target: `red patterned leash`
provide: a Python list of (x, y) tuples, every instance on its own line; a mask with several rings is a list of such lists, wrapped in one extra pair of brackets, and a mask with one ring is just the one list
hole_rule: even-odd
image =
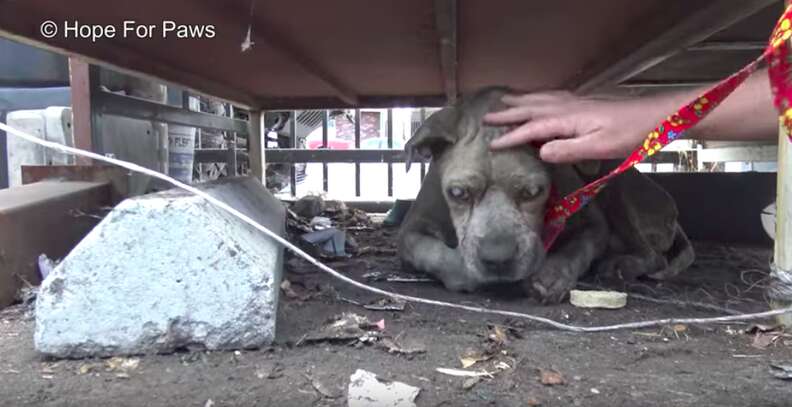
[(609, 173), (549, 205), (545, 214), (544, 245), (548, 251), (558, 236), (563, 230), (567, 219), (593, 199), (607, 184), (610, 179), (622, 173), (658, 151), (671, 142), (681, 137), (683, 133), (698, 123), (712, 111), (754, 72), (762, 61), (767, 59), (769, 76), (774, 99), (774, 103), (780, 114), (779, 119), (786, 134), (792, 142), (792, 78), (790, 78), (790, 52), (787, 42), (792, 36), (792, 4), (782, 15), (773, 31), (765, 51), (757, 59), (708, 90), (701, 96), (680, 108), (677, 112), (667, 118), (648, 135), (643, 144), (616, 168)]

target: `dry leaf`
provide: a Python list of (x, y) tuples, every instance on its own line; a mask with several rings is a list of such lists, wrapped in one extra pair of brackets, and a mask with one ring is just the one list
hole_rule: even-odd
[(498, 345), (503, 345), (507, 344), (508, 340), (507, 332), (502, 326), (494, 325), (488, 338)]
[(105, 361), (106, 370), (111, 371), (120, 371), (125, 372), (130, 371), (136, 369), (139, 365), (140, 359), (135, 358), (113, 357)]
[(87, 374), (93, 371), (96, 367), (95, 365), (91, 364), (84, 364), (80, 366), (78, 370), (78, 374), (83, 375)]
[(548, 370), (540, 369), (540, 380), (542, 384), (550, 386), (558, 385), (562, 385), (567, 384), (561, 373), (553, 370)]
[(479, 350), (471, 349), (467, 349), (460, 358), (461, 363), (463, 368), (468, 368), (476, 364), (476, 363), (486, 361), (492, 358), (492, 355), (487, 354)]

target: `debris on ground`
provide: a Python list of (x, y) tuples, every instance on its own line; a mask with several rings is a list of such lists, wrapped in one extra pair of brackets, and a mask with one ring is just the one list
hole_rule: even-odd
[(481, 379), (480, 377), (471, 377), (466, 379), (465, 380), (462, 385), (462, 389), (465, 390), (469, 390), (471, 389), (482, 380)]
[(422, 346), (406, 347), (401, 346), (396, 340), (388, 337), (382, 337), (377, 343), (377, 345), (387, 351), (388, 353), (405, 355), (409, 357), (410, 356), (418, 354), (425, 353), (426, 349)]
[(377, 407), (381, 406), (400, 407), (416, 407), (415, 400), (422, 389), (404, 383), (392, 381), (388, 381), (378, 378), (376, 374), (364, 370), (358, 369), (350, 378), (350, 382), (348, 388), (348, 407)]
[(440, 373), (452, 376), (461, 377), (484, 377), (493, 378), (495, 373), (483, 370), (479, 371), (474, 371), (459, 369), (438, 367), (435, 370)]
[(792, 334), (786, 333), (781, 325), (765, 325), (757, 324), (750, 327), (743, 332), (753, 335), (751, 346), (758, 349), (765, 349), (772, 345), (773, 345), (783, 338), (788, 338), (792, 337)]
[(539, 368), (539, 372), (540, 376), (540, 381), (543, 385), (550, 386), (561, 385), (565, 385), (566, 381), (561, 373), (555, 370), (548, 370)]
[(306, 379), (309, 381), (313, 389), (323, 397), (321, 398), (335, 399), (341, 396), (333, 392), (325, 385), (321, 382), (309, 374), (305, 374)]
[(408, 200), (396, 199), (393, 205), (387, 212), (385, 218), (382, 223), (386, 227), (393, 227), (400, 226), (403, 221), (413, 202), (413, 200)]
[(328, 228), (311, 232), (301, 235), (301, 239), (305, 244), (307, 250), (313, 257), (334, 258), (342, 258), (350, 256), (345, 252), (346, 240), (346, 233), (335, 228)]
[[(481, 362), (492, 361), (492, 365), (495, 369), (500, 370), (510, 369), (515, 362), (509, 357), (510, 353), (507, 347), (511, 341), (510, 336), (516, 337), (520, 336), (516, 328), (501, 326), (502, 325), (489, 324), (487, 327), (487, 332), (483, 335), (484, 339), (477, 347), (466, 348), (459, 358), (462, 368), (469, 368)], [(511, 364), (507, 363), (507, 359)]]
[(406, 304), (405, 300), (399, 300), (387, 297), (367, 304), (363, 305), (363, 307), (369, 310), (380, 311), (404, 311)]
[(613, 291), (587, 290), (570, 290), (570, 303), (575, 306), (581, 308), (593, 308), (616, 309), (622, 308), (626, 306), (627, 298), (627, 294), (622, 292)]
[(770, 365), (770, 372), (775, 378), (783, 380), (792, 380), (792, 364), (778, 364), (774, 363)]
[(130, 377), (129, 373), (134, 370), (137, 369), (140, 363), (140, 359), (136, 358), (117, 357), (113, 357), (105, 361), (105, 371), (114, 373), (117, 378), (128, 378)]
[[(438, 281), (428, 277), (415, 277), (403, 275), (395, 273), (385, 273), (377, 271), (373, 271), (362, 275), (368, 282), (381, 282), (404, 283), (434, 283)], [(361, 254), (359, 250), (358, 254)]]
[(316, 342), (346, 342), (350, 343), (361, 342), (370, 342), (372, 338), (378, 338), (384, 330), (384, 320), (373, 322), (364, 316), (352, 313), (343, 313), (342, 315), (334, 317), (324, 325), (316, 331), (306, 334), (298, 344)]
[(323, 230), (332, 227), (332, 222), (330, 218), (321, 216), (317, 216), (310, 220), (309, 226), (314, 230)]
[(312, 298), (318, 294), (316, 292), (312, 292), (299, 285), (298, 283), (293, 283), (285, 278), (280, 285), (281, 289), (285, 296), (290, 299), (299, 301), (303, 302), (308, 300)]
[(284, 366), (277, 362), (269, 369), (267, 370), (259, 368), (255, 370), (255, 374), (258, 379), (277, 379), (284, 376), (283, 375)]
[(297, 215), (304, 218), (311, 219), (321, 214), (325, 208), (325, 203), (323, 197), (316, 195), (307, 195), (294, 202), (289, 209)]
[(489, 354), (477, 349), (467, 349), (460, 358), (461, 366), (466, 369), (474, 365), (479, 362), (490, 360), (494, 356), (491, 354)]

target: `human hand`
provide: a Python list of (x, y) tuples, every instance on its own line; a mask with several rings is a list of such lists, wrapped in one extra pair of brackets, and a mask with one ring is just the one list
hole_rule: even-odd
[(540, 157), (547, 162), (571, 162), (589, 159), (625, 158), (644, 140), (647, 135), (669, 112), (671, 104), (645, 99), (621, 100), (605, 100), (580, 97), (567, 92), (556, 91), (504, 96), (501, 100), (509, 107), (504, 110), (487, 114), (484, 118), (486, 123), (494, 125), (519, 125), (491, 143), (492, 149), (501, 149), (532, 142), (547, 142), (540, 148)]

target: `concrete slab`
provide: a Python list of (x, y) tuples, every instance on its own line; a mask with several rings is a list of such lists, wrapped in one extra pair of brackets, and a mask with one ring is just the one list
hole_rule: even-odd
[[(283, 249), (279, 244), (228, 214), (199, 198), (182, 191), (173, 190), (124, 200), (85, 238), (43, 282), (36, 306), (35, 348), (41, 353), (61, 357), (102, 356), (169, 352), (182, 347), (203, 347), (207, 349), (231, 349), (256, 347), (268, 344), (274, 339), (279, 286), (281, 280)], [(254, 177), (237, 177), (206, 184), (200, 188), (282, 235), (285, 231), (285, 208)]]
[(76, 211), (91, 213), (99, 208), (111, 204), (111, 196), (109, 184), (105, 182), (72, 182), (45, 181), (26, 185), (0, 190), (0, 309), (12, 302), (17, 292), (23, 285), (23, 279), (34, 285), (40, 282), (37, 259), (42, 253), (54, 259), (62, 258), (99, 222), (95, 218), (76, 215)]

